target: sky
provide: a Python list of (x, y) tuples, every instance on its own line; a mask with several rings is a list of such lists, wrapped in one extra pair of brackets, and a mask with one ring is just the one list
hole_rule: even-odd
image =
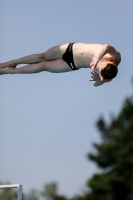
[(119, 72), (117, 77), (111, 82), (99, 87), (95, 87), (89, 82), (90, 74), (90, 69), (81, 69), (77, 71), (59, 74), (55, 74), (44, 72), (36, 74), (20, 75), (4, 75), (0, 76), (0, 160), (0, 180), (4, 182), (9, 181), (14, 184), (18, 183), (23, 185), (24, 193), (33, 188), (40, 190), (44, 184), (55, 181), (58, 185), (59, 193), (64, 194), (70, 197), (76, 194), (81, 194), (84, 190), (86, 182), (94, 173), (99, 172), (99, 168), (86, 157), (88, 153), (94, 150), (92, 144), (101, 141), (100, 134), (95, 125), (100, 116), (104, 117), (106, 121), (110, 122), (110, 114), (117, 115), (122, 106), (124, 99), (132, 94), (133, 89), (131, 83), (131, 79), (133, 75), (132, 53), (133, 45), (133, 25), (132, 21), (133, 17), (132, 11), (133, 5), (133, 1), (115, 0), (109, 1), (97, 0), (44, 0), (30, 1), (24, 0), (0, 0), (0, 62), (3, 62), (32, 54), (45, 52), (49, 48), (56, 45), (72, 42), (95, 43), (103, 44), (107, 43), (115, 47), (121, 54), (122, 60), (119, 66)]

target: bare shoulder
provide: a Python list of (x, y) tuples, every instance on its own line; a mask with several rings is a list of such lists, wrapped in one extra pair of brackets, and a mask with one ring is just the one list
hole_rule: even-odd
[(118, 66), (121, 61), (121, 55), (119, 51), (113, 46), (108, 44), (104, 44), (106, 45), (108, 49), (108, 54), (104, 57), (106, 58), (107, 56), (109, 60)]

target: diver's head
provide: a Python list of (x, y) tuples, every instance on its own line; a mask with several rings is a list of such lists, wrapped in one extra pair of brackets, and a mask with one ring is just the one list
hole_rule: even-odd
[(112, 63), (107, 63), (107, 64), (102, 66), (101, 71), (102, 72), (100, 72), (102, 77), (105, 79), (111, 79), (115, 78), (118, 72), (118, 70), (117, 66)]

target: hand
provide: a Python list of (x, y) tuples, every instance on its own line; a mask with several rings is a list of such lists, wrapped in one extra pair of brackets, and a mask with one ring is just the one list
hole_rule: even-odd
[(88, 81), (90, 81), (101, 82), (101, 79), (99, 74), (95, 71), (91, 71), (91, 78), (93, 78)]

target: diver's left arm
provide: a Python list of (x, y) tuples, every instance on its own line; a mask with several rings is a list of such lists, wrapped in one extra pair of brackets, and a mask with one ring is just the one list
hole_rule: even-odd
[(103, 47), (99, 53), (99, 55), (98, 55), (96, 60), (90, 64), (92, 68), (93, 71), (100, 60), (101, 60), (103, 56), (107, 54), (107, 53), (111, 55), (113, 59), (115, 64), (116, 64), (117, 67), (121, 60), (121, 54), (112, 46), (108, 44), (104, 44), (106, 45), (103, 45)]

